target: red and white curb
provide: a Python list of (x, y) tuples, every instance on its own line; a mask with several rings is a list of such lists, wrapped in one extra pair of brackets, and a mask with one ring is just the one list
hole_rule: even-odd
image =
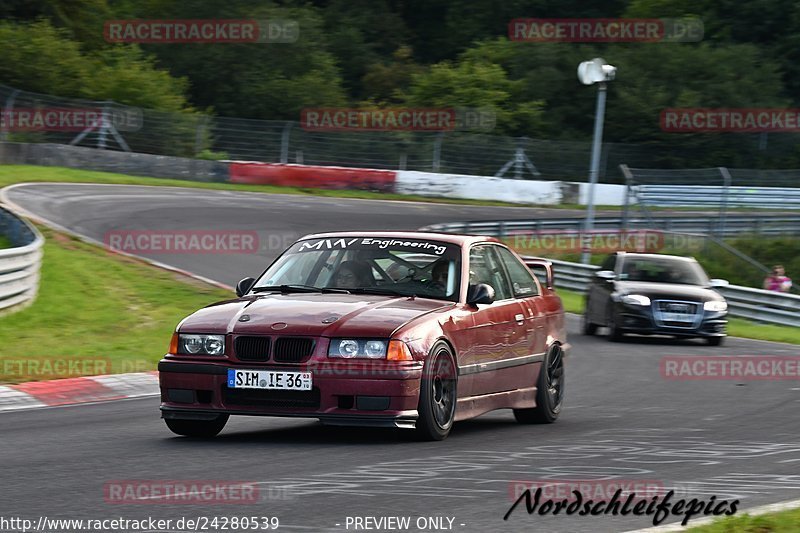
[(11, 385), (0, 385), (0, 412), (34, 408), (61, 406), (117, 400), (159, 395), (158, 372), (148, 372), (82, 377), (24, 383)]

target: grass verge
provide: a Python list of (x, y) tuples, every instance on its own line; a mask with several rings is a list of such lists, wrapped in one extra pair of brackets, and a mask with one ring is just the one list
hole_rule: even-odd
[[(728, 334), (735, 337), (740, 337), (758, 340), (796, 344), (800, 344), (800, 328), (758, 323), (738, 318), (729, 318)], [(584, 297), (580, 293), (564, 289), (556, 289), (567, 312), (582, 314), (584, 310)]]
[(724, 518), (707, 525), (689, 528), (687, 533), (796, 533), (800, 528), (800, 509), (785, 511), (757, 516), (743, 515)]
[(112, 253), (56, 232), (40, 227), (46, 239), (39, 294), (31, 307), (0, 318), (0, 382), (8, 383), (96, 374), (154, 370), (156, 362), (166, 352), (173, 329), (184, 316), (207, 304), (232, 297), (227, 291)]

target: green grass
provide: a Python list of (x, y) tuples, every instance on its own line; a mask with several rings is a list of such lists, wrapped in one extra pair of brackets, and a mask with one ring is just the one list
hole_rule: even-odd
[(11, 243), (8, 238), (2, 235), (0, 235), (0, 249), (9, 248), (11, 247)]
[[(794, 344), (800, 344), (800, 328), (757, 323), (738, 318), (729, 318), (728, 334), (732, 336), (761, 340)], [(582, 314), (584, 309), (584, 296), (580, 293), (563, 289), (556, 289), (567, 312)]]
[(709, 525), (694, 527), (686, 530), (691, 533), (794, 533), (800, 530), (800, 509), (768, 514), (754, 517), (746, 514), (738, 516), (728, 517), (716, 521)]
[(40, 373), (35, 364), (50, 360), (76, 360), (89, 369), (85, 373), (111, 373), (154, 370), (158, 360), (167, 350), (172, 332), (180, 319), (199, 308), (213, 302), (233, 297), (232, 293), (106, 251), (100, 248), (40, 227), (46, 238), (39, 294), (30, 307), (0, 318), (0, 382), (11, 383), (71, 376), (60, 373), (53, 375)]

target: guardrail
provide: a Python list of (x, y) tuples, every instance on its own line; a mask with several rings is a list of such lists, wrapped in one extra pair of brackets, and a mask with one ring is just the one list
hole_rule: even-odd
[(651, 206), (680, 206), (719, 207), (721, 203), (729, 207), (740, 207), (780, 209), (800, 208), (800, 189), (784, 187), (741, 187), (712, 186), (658, 185), (643, 184), (631, 186), (631, 191), (639, 203)]
[[(800, 327), (800, 296), (740, 286), (730, 285), (716, 289), (728, 300), (729, 312), (731, 316), (738, 317), (771, 324)], [(553, 265), (555, 274), (554, 280), (555, 286), (579, 292), (584, 293), (599, 267), (592, 265), (588, 265), (555, 260), (550, 260)]]
[[(800, 230), (800, 216), (738, 215), (729, 215), (723, 226), (718, 218), (694, 216), (665, 216), (643, 217), (597, 217), (594, 222), (594, 230), (615, 229), (657, 229), (665, 232), (704, 233), (720, 236), (732, 236), (750, 233), (760, 235), (797, 234)], [(475, 221), (434, 224), (420, 229), (424, 231), (437, 231), (449, 233), (463, 233), (506, 237), (516, 232), (558, 230), (564, 229), (581, 230), (584, 226), (584, 218), (542, 219), (531, 220), (513, 220)]]
[(34, 227), (8, 209), (0, 207), (0, 233), (8, 239), (13, 247), (0, 250), (0, 314), (18, 310), (31, 303), (37, 294), (39, 282), (39, 274), (43, 252), (44, 238)]

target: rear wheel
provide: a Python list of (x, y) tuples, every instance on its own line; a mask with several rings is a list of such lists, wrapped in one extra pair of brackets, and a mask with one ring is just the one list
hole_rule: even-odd
[(548, 352), (542, 364), (537, 382), (537, 406), (529, 409), (513, 409), (514, 415), (518, 422), (528, 424), (535, 424), (552, 423), (559, 417), (562, 407), (564, 392), (564, 372), (563, 349), (558, 345), (554, 345)]
[(443, 440), (448, 436), (453, 424), (457, 398), (457, 376), (455, 359), (448, 345), (443, 342), (438, 342), (433, 348), (426, 362), (421, 381), (418, 411), (419, 417), (416, 424), (416, 429), (419, 437), (425, 440)]
[(211, 420), (165, 419), (165, 423), (172, 432), (179, 435), (190, 437), (213, 437), (220, 433), (228, 421), (229, 415), (222, 414)]
[(584, 335), (590, 336), (595, 335), (598, 327), (597, 324), (592, 323), (589, 318), (588, 309), (584, 314), (582, 318), (582, 331)]

